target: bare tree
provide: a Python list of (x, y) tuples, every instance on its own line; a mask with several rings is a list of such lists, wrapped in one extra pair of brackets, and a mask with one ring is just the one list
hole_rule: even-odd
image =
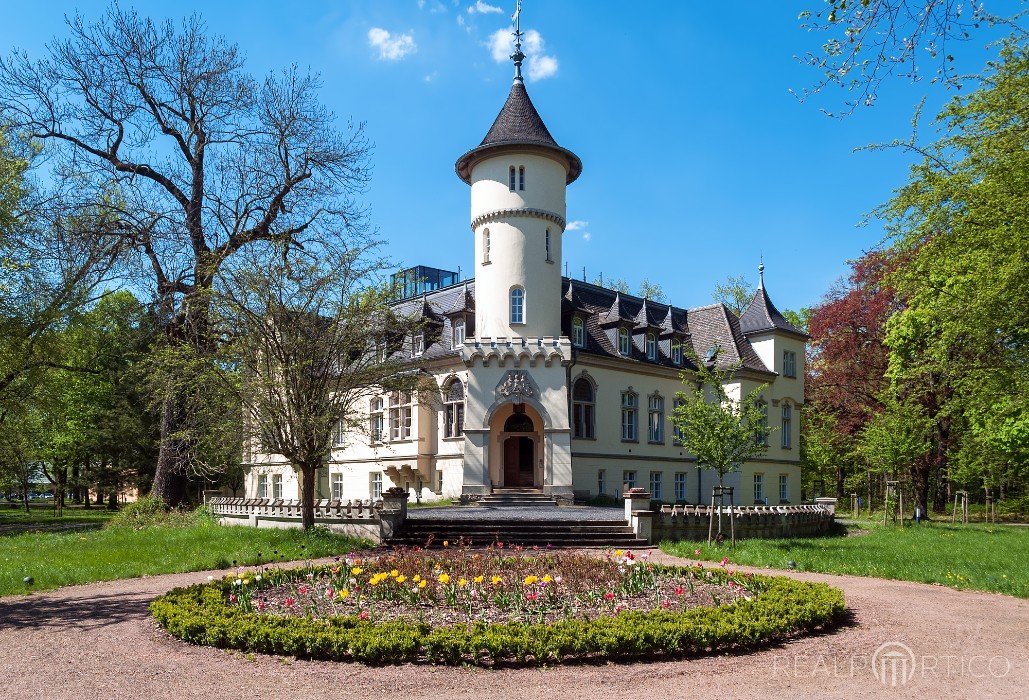
[[(198, 16), (160, 24), (114, 4), (100, 21), (89, 24), (78, 14), (67, 21), (70, 37), (52, 41), (45, 58), (33, 62), (22, 52), (0, 60), (0, 102), (10, 123), (46, 146), (56, 175), (54, 197), (102, 207), (117, 223), (111, 233), (132, 252), (124, 261), (151, 291), (170, 346), (185, 346), (201, 356), (214, 352), (215, 342), (210, 325), (211, 291), (240, 250), (273, 243), (276, 254), (288, 256), (318, 240), (328, 240), (365, 224), (364, 211), (353, 199), (367, 183), (369, 146), (360, 124), (337, 130), (335, 117), (318, 100), (319, 78), (292, 67), (258, 81), (244, 71), (244, 59), (237, 47), (211, 34)], [(170, 386), (163, 402), (161, 443), (153, 491), (170, 504), (184, 498), (184, 478), (190, 457), (191, 400)]]
[(1003, 17), (989, 13), (984, 3), (959, 0), (826, 0), (820, 10), (800, 12), (801, 27), (827, 36), (819, 52), (810, 51), (797, 59), (822, 73), (823, 77), (812, 86), (796, 93), (799, 99), (805, 100), (831, 86), (843, 88), (854, 96), (844, 101), (844, 108), (835, 112), (823, 109), (828, 116), (846, 116), (859, 107), (874, 105), (882, 82), (894, 76), (916, 81), (929, 77), (931, 82), (960, 88), (962, 75), (955, 62), (952, 45), (967, 40), (983, 25), (1002, 26), (1024, 41), (1028, 33), (1021, 23), (1026, 13), (1020, 12), (1012, 17)]
[(279, 260), (235, 270), (217, 301), (229, 340), (223, 347), (226, 360), (220, 366), (234, 369), (224, 374), (226, 385), (236, 387), (243, 410), (247, 441), (261, 453), (282, 455), (297, 472), (301, 485), (302, 521), (305, 528), (314, 527), (315, 476), (330, 456), (334, 436), (360, 435), (368, 429), (365, 403), (374, 391), (412, 391), (418, 376), (396, 351), (420, 323), (420, 318), (396, 315), (391, 308), (392, 288), (374, 282), (384, 262), (365, 259), (369, 248), (360, 244), (355, 249), (323, 249), (305, 259)]

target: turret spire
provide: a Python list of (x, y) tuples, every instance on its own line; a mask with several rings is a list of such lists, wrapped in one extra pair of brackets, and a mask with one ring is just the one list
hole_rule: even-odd
[(763, 274), (765, 267), (763, 263), (763, 254), (759, 254), (759, 265), (758, 269), (759, 273), (759, 282), (758, 287), (763, 289)]
[(521, 38), (523, 34), (520, 29), (521, 0), (516, 0), (516, 9), (512, 17), (515, 28), (513, 34), (515, 38), (515, 52), (509, 57), (514, 61), (515, 69), (514, 82), (522, 82), (521, 67), (525, 56), (521, 49)]

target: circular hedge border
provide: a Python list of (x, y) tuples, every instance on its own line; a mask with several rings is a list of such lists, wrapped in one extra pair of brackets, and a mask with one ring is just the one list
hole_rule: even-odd
[[(604, 659), (629, 659), (688, 656), (758, 648), (791, 637), (829, 627), (843, 616), (846, 606), (842, 591), (825, 585), (795, 581), (782, 576), (753, 576), (765, 587), (755, 598), (713, 607), (692, 608), (684, 611), (654, 610), (647, 612), (629, 612), (588, 621), (572, 619), (551, 624), (519, 623), (456, 625), (434, 628), (420, 622), (397, 620), (379, 623), (351, 616), (320, 620), (260, 614), (229, 605), (230, 578), (172, 590), (150, 602), (150, 612), (160, 626), (183, 641), (225, 649), (308, 659), (373, 663), (429, 662), (439, 664), (543, 664)], [(317, 568), (265, 570), (265, 580), (284, 581)], [(687, 567), (657, 567), (675, 572)], [(709, 569), (715, 575), (725, 576), (723, 571)]]
[[(232, 581), (228, 578), (172, 590), (151, 602), (150, 609), (157, 622), (170, 634), (190, 644), (309, 659), (374, 663), (430, 662), (440, 664), (545, 664), (568, 661), (693, 655), (763, 647), (791, 637), (829, 627), (841, 618), (846, 608), (842, 592), (825, 584), (802, 582), (784, 577), (754, 576), (765, 586), (758, 596), (713, 608), (695, 608), (684, 611), (627, 612), (591, 620), (569, 619), (550, 624), (528, 623), (477, 623), (433, 628), (425, 623), (403, 620), (376, 622), (351, 616), (326, 619), (289, 617), (245, 611), (228, 603)], [(274, 569), (262, 572), (270, 585), (317, 569)], [(685, 571), (687, 567), (656, 567), (671, 572)], [(725, 577), (724, 571), (709, 569), (716, 576)]]

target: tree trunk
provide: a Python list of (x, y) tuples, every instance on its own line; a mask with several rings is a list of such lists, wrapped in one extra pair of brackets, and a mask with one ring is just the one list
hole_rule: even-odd
[(174, 436), (178, 428), (176, 397), (170, 396), (165, 399), (162, 413), (160, 446), (152, 489), (152, 494), (158, 497), (169, 507), (179, 506), (185, 499), (185, 479), (180, 462), (180, 438)]
[(838, 502), (842, 503), (846, 499), (845, 488), (845, 477), (846, 475), (844, 465), (839, 465), (836, 470), (836, 495)]
[(314, 526), (314, 506), (315, 482), (318, 465), (305, 465), (301, 464), (299, 468), (301, 473), (301, 501), (302, 527), (306, 530), (311, 530)]

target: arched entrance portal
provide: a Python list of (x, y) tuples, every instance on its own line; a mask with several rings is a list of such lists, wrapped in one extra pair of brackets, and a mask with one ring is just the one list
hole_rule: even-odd
[(503, 477), (503, 485), (507, 487), (535, 487), (535, 441), (531, 435), (535, 433), (535, 427), (531, 418), (524, 413), (515, 412), (504, 422)]
[(527, 403), (510, 402), (498, 407), (490, 418), (489, 475), (492, 487), (520, 488), (542, 488), (544, 484), (544, 421), (535, 407)]

